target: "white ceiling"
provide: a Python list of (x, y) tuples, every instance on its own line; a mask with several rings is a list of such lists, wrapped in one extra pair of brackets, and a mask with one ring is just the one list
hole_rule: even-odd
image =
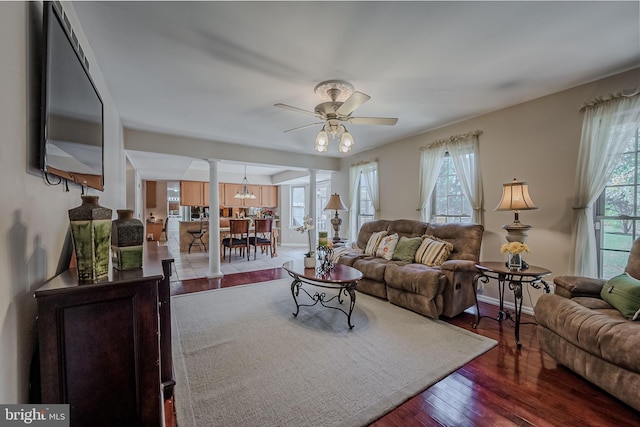
[[(320, 126), (287, 133), (282, 131), (318, 121), (312, 117), (273, 107), (279, 102), (310, 110), (320, 102), (312, 90), (321, 80), (342, 79), (351, 82), (357, 90), (372, 96), (370, 100), (355, 111), (354, 116), (398, 117), (397, 126), (347, 125), (356, 142), (354, 151), (365, 150), (447, 124), (513, 105), (640, 66), (640, 3), (636, 1), (502, 2), (339, 2), (153, 2), (113, 2), (87, 1), (73, 4), (121, 117), (126, 127), (195, 137), (217, 141), (313, 154), (313, 143)], [(326, 156), (339, 156), (335, 142)]]

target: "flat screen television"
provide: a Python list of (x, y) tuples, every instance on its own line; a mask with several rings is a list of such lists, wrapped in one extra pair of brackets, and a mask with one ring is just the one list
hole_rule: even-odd
[(100, 190), (104, 190), (104, 177), (103, 150), (104, 146), (103, 127), (103, 103), (81, 55), (82, 50), (79, 46), (76, 38), (56, 2), (45, 2), (43, 10), (43, 33), (44, 47), (43, 70), (43, 84), (41, 165), (45, 174), (52, 174), (75, 183)]

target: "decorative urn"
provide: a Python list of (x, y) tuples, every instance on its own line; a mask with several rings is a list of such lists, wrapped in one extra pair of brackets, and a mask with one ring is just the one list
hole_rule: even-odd
[(92, 282), (108, 277), (111, 236), (111, 224), (112, 210), (98, 205), (98, 196), (83, 195), (81, 205), (68, 211), (76, 259), (76, 263), (79, 281)]
[(129, 270), (142, 268), (144, 235), (144, 226), (141, 221), (133, 217), (133, 210), (129, 209), (117, 210), (118, 218), (112, 221), (111, 232), (111, 243), (113, 267), (119, 270)]

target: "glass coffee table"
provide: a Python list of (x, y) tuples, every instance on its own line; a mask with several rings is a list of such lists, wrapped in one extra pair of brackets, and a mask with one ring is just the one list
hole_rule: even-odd
[[(296, 305), (296, 312), (292, 314), (297, 317), (300, 307), (307, 306), (313, 306), (319, 303), (324, 307), (341, 311), (347, 316), (347, 321), (349, 328), (353, 328), (351, 321), (351, 316), (356, 300), (356, 289), (357, 281), (362, 278), (362, 274), (358, 270), (348, 266), (340, 264), (335, 264), (332, 270), (325, 274), (318, 273), (315, 268), (305, 268), (302, 260), (284, 262), (283, 267), (294, 280), (291, 285), (291, 290), (294, 301)], [(337, 295), (330, 296), (321, 289), (312, 294), (303, 287), (303, 285), (309, 285), (319, 288), (330, 289), (338, 291)], [(314, 303), (301, 304), (298, 300), (301, 289)], [(348, 311), (340, 306), (343, 302), (345, 296), (349, 297)], [(330, 304), (333, 301), (338, 302)]]

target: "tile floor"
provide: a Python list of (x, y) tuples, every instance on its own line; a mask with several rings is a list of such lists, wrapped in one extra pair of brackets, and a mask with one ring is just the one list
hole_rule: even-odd
[[(172, 282), (206, 277), (209, 270), (208, 265), (208, 253), (202, 252), (180, 253), (179, 246), (178, 220), (170, 219), (169, 223), (167, 240), (161, 240), (160, 245), (167, 245), (175, 260), (174, 267), (174, 273), (171, 278)], [(255, 261), (253, 258), (253, 248), (252, 248), (249, 261), (238, 254), (236, 255), (233, 251), (231, 263), (228, 258), (221, 262), (221, 270), (224, 275), (230, 274), (275, 268), (281, 267), (284, 262), (296, 259), (301, 259), (303, 255), (306, 251), (306, 247), (296, 247), (278, 246), (278, 256), (273, 258), (268, 254), (262, 254), (259, 250)]]

